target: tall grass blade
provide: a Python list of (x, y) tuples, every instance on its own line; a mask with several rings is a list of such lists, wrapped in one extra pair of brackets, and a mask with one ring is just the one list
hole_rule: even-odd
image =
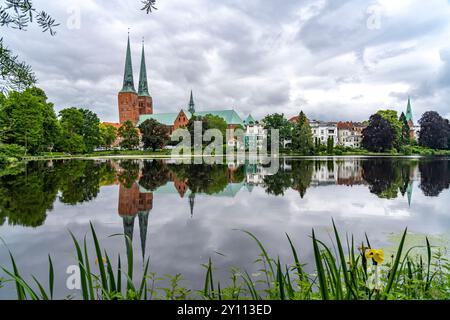
[(108, 282), (106, 274), (105, 267), (103, 263), (102, 251), (100, 247), (99, 243), (94, 227), (92, 223), (90, 223), (91, 232), (93, 237), (97, 259), (99, 267), (100, 272), (100, 276), (102, 288), (106, 291), (110, 291), (108, 289)]
[(305, 280), (304, 272), (297, 253), (295, 246), (294, 246), (292, 241), (288, 234), (286, 233), (287, 238), (290, 244), (291, 249), (294, 259), (295, 264), (295, 268), (296, 268), (299, 280), (301, 282)]
[(314, 228), (312, 231), (313, 247), (316, 266), (316, 270), (319, 281), (319, 289), (323, 300), (329, 300), (328, 287), (327, 285), (325, 271), (322, 262), (322, 258), (321, 253), (319, 249), (317, 240), (315, 235)]
[(89, 300), (89, 297), (87, 289), (86, 278), (86, 274), (85, 269), (83, 265), (83, 256), (81, 250), (81, 249), (77, 240), (71, 231), (69, 231), (70, 234), (74, 243), (76, 250), (80, 274), (80, 280), (82, 292), (83, 300)]
[(87, 250), (86, 237), (85, 235), (84, 240), (84, 262), (86, 269), (86, 280), (88, 288), (89, 295), (89, 299), (92, 300), (96, 299), (95, 298), (93, 281), (91, 271), (88, 252)]
[(396, 255), (395, 260), (391, 269), (387, 285), (386, 286), (384, 293), (386, 299), (393, 286), (395, 280), (397, 276), (397, 272), (401, 257), (403, 249), (403, 248), (407, 234), (407, 228), (406, 228), (401, 239), (398, 250)]
[(54, 269), (52, 261), (50, 254), (48, 257), (49, 263), (49, 285), (50, 299), (53, 300), (54, 288)]

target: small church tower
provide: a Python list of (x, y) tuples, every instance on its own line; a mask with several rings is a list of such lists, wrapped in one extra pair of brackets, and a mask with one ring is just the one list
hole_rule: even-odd
[(133, 72), (131, 54), (130, 43), (130, 39), (128, 34), (128, 39), (125, 65), (123, 85), (122, 90), (118, 93), (118, 99), (119, 113), (120, 125), (129, 120), (136, 124), (139, 118), (138, 101), (138, 96), (135, 89), (134, 84)]
[(191, 114), (195, 114), (195, 105), (193, 95), (193, 93), (191, 89), (190, 101), (188, 106), (188, 110)]
[(142, 51), (140, 71), (139, 84), (138, 92), (139, 112), (140, 115), (147, 114), (153, 114), (153, 103), (152, 98), (149, 92), (147, 78), (147, 74), (145, 56), (144, 41), (142, 44)]

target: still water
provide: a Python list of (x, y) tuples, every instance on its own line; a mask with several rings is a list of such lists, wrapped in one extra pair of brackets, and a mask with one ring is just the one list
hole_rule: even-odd
[[(31, 162), (22, 167), (0, 171), (0, 236), (6, 244), (0, 246), (0, 265), (10, 268), (8, 247), (14, 255), (22, 275), (34, 275), (45, 282), (48, 276), (47, 255), (51, 255), (55, 264), (57, 298), (80, 297), (80, 291), (67, 289), (67, 269), (76, 263), (73, 246), (68, 231), (72, 231), (79, 240), (89, 233), (89, 222), (93, 222), (103, 246), (115, 261), (118, 254), (125, 258), (126, 246), (123, 237), (108, 237), (123, 232), (133, 239), (136, 270), (142, 269), (143, 260), (150, 256), (151, 271), (161, 275), (182, 273), (184, 285), (195, 290), (202, 287), (204, 272), (202, 265), (211, 257), (217, 269), (215, 278), (226, 279), (230, 268), (235, 266), (255, 272), (257, 268), (253, 263), (259, 253), (256, 244), (246, 235), (237, 229), (250, 231), (262, 241), (272, 256), (279, 256), (285, 262), (290, 262), (290, 250), (285, 233), (290, 235), (299, 251), (302, 261), (311, 265), (313, 261), (310, 236), (313, 227), (323, 240), (329, 239), (331, 219), (334, 218), (340, 230), (361, 239), (368, 233), (373, 246), (384, 248), (395, 245), (391, 240), (407, 226), (412, 233), (448, 240), (450, 224), (449, 202), (450, 198), (450, 158), (330, 158), (326, 159), (281, 159), (278, 173), (271, 176), (263, 165), (180, 165), (170, 161), (154, 160), (69, 161)], [(14, 287), (5, 282), (0, 290), (0, 298), (15, 298)]]

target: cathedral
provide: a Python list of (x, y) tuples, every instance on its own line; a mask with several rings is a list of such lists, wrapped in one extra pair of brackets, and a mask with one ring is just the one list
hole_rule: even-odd
[(131, 121), (135, 125), (137, 124), (141, 115), (149, 114), (153, 114), (153, 100), (149, 92), (147, 78), (144, 43), (142, 45), (142, 50), (140, 71), (139, 80), (138, 93), (135, 89), (130, 44), (130, 39), (128, 36), (123, 85), (122, 89), (118, 95), (119, 117), (120, 125), (127, 121)]
[(131, 54), (130, 39), (128, 35), (123, 84), (121, 91), (118, 94), (119, 120), (121, 125), (127, 121), (131, 121), (136, 127), (148, 119), (153, 119), (168, 127), (171, 133), (178, 128), (186, 126), (192, 116), (205, 116), (209, 114), (221, 117), (227, 124), (229, 129), (233, 129), (240, 126), (244, 128), (244, 122), (236, 112), (232, 109), (222, 110), (200, 111), (196, 110), (192, 90), (186, 110), (181, 107), (179, 112), (165, 113), (154, 113), (154, 106), (152, 97), (149, 92), (145, 55), (144, 42), (142, 45), (142, 49), (140, 69), (138, 90), (135, 89)]

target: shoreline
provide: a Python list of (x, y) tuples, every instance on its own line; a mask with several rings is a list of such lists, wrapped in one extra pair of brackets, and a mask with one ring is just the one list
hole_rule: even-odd
[[(21, 162), (55, 160), (100, 160), (123, 159), (161, 159), (165, 160), (170, 159), (183, 159), (199, 157), (191, 155), (173, 157), (169, 154), (159, 153), (149, 154), (144, 152), (140, 154), (113, 154), (97, 155), (93, 154), (85, 155), (56, 155), (52, 156), (48, 155), (44, 156), (36, 156), (24, 157), (21, 161), (15, 162), (17, 163)], [(318, 159), (341, 158), (343, 159), (348, 158), (405, 158), (409, 159), (430, 158), (450, 157), (450, 154), (438, 154), (434, 155), (424, 154), (404, 154), (374, 153), (363, 154), (357, 153), (347, 153), (349, 154), (335, 155), (318, 155), (308, 156), (297, 154), (281, 154), (273, 158), (294, 159)], [(246, 158), (249, 156), (258, 156), (254, 154), (245, 154)], [(226, 155), (218, 155), (218, 157), (226, 158)]]

